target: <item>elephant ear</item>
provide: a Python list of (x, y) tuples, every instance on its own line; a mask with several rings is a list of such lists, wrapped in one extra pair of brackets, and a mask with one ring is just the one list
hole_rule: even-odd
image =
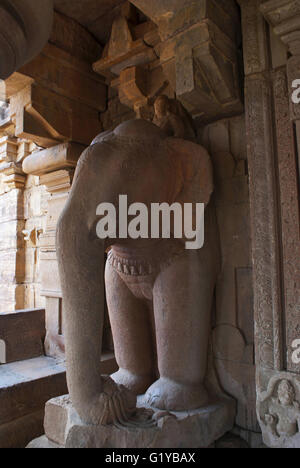
[(213, 174), (213, 168), (211, 159), (206, 149), (200, 145), (186, 140), (175, 138), (167, 138), (165, 141), (170, 155), (176, 159), (176, 165), (178, 165), (178, 170), (183, 181), (183, 187), (177, 196), (175, 201), (182, 203), (204, 203), (206, 206), (209, 202), (214, 189)]

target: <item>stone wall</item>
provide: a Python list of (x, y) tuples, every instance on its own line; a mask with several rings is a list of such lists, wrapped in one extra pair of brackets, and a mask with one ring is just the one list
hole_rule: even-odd
[(111, 88), (110, 87), (108, 94), (108, 99), (107, 110), (101, 114), (101, 120), (104, 131), (114, 128), (118, 125), (127, 120), (136, 118), (134, 111), (127, 106), (121, 103), (117, 91)]
[(40, 237), (45, 230), (47, 210), (47, 206), (49, 195), (44, 186), (40, 184), (39, 177), (33, 176), (28, 176), (26, 182), (24, 194), (24, 207), (25, 229), (25, 260), (25, 295), (24, 308), (41, 308), (45, 307), (45, 299), (41, 294), (40, 254)]
[(40, 279), (39, 272), (39, 251), (38, 238), (44, 224), (46, 210), (45, 189), (39, 185), (39, 179), (35, 177), (25, 177), (21, 170), (20, 165), (22, 161), (34, 147), (28, 143), (13, 138), (3, 137), (0, 143), (1, 150), (0, 179), (0, 262), (2, 266), (0, 276), (0, 312), (8, 312), (21, 309), (43, 307), (44, 302), (40, 295), (39, 288)]
[(249, 185), (245, 128), (245, 120), (243, 115), (234, 118), (221, 120), (198, 129), (199, 142), (205, 146), (211, 155), (213, 161), (215, 176), (215, 200), (220, 239), (222, 258), (222, 264), (216, 291), (216, 301), (215, 316), (213, 320), (213, 350), (217, 372), (222, 388), (236, 399), (238, 403), (236, 423), (239, 427), (254, 432), (259, 431), (256, 414), (256, 405), (254, 347), (253, 288), (251, 254), (251, 245)]
[(2, 178), (2, 182), (0, 188), (0, 261), (1, 265), (0, 282), (0, 312), (5, 312), (12, 311), (23, 308), (25, 292), (23, 283), (24, 279), (24, 241), (22, 237), (22, 231), (24, 228), (24, 222), (22, 214), (22, 207), (18, 208), (19, 201), (22, 201), (22, 192), (18, 189), (14, 189), (8, 192), (5, 191), (6, 188)]

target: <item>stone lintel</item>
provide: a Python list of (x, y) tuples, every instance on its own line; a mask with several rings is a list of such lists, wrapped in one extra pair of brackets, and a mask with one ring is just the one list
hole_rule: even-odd
[(41, 54), (10, 77), (5, 83), (5, 98), (10, 100), (9, 121), (2, 122), (0, 132), (12, 134), (20, 138), (33, 141), (39, 146), (45, 148), (54, 146), (60, 142), (73, 141), (87, 146), (102, 129), (99, 117), (99, 112), (104, 111), (106, 107), (107, 88), (101, 77), (92, 71), (89, 63), (74, 57), (64, 50), (49, 43), (44, 49)]
[[(81, 154), (84, 150), (85, 146), (73, 143), (64, 143), (51, 148), (34, 152), (23, 161), (23, 171), (27, 174), (38, 176), (40, 176), (61, 170), (62, 169), (75, 168), (78, 160)], [(44, 180), (50, 180), (48, 178)]]
[(300, 3), (296, 0), (269, 0), (264, 2), (260, 6), (260, 10), (273, 29), (274, 33), (279, 36), (285, 45), (287, 45), (292, 54), (300, 54), (300, 32), (299, 28), (300, 20)]
[(54, 146), (61, 142), (72, 141), (85, 145), (89, 145), (96, 135), (101, 132), (102, 127), (99, 118), (99, 110), (85, 105), (77, 100), (57, 94), (54, 90), (35, 83), (28, 86), (15, 95), (11, 97), (10, 104), (10, 114), (15, 127), (15, 136), (32, 141), (41, 147), (45, 148)]
[(74, 174), (74, 169), (68, 168), (70, 169), (64, 169), (42, 175), (40, 178), (40, 184), (46, 186), (47, 190), (51, 193), (59, 192), (63, 192), (67, 195), (71, 187)]
[(33, 79), (35, 83), (46, 88), (56, 92), (60, 96), (74, 100), (86, 106), (96, 109), (100, 112), (106, 110), (106, 87), (102, 78), (92, 71), (90, 64), (74, 57), (65, 51), (51, 44), (47, 44), (40, 55), (18, 71), (26, 77)]

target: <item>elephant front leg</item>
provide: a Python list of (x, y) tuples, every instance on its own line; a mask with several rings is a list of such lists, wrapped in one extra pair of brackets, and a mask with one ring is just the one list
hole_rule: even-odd
[(86, 225), (86, 214), (73, 197), (59, 222), (57, 236), (57, 252), (63, 297), (64, 311), (68, 386), (73, 405), (84, 422), (94, 424), (122, 423), (128, 419), (135, 408), (135, 398), (125, 389), (118, 386), (109, 378), (101, 379), (100, 364), (101, 360), (104, 311), (104, 243), (97, 239), (93, 239)]
[(213, 294), (216, 276), (214, 267), (209, 265), (208, 258), (202, 265), (199, 261), (199, 253), (194, 251), (186, 251), (182, 256), (159, 274), (154, 287), (154, 306), (157, 342), (158, 362), (160, 377), (148, 390), (146, 394), (146, 399), (149, 404), (160, 409), (179, 411), (197, 409), (208, 403), (208, 396), (204, 383), (207, 367), (208, 344)]

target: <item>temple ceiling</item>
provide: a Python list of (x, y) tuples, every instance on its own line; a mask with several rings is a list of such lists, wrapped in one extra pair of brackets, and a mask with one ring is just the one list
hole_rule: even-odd
[(57, 11), (75, 20), (80, 24), (87, 28), (103, 45), (108, 41), (110, 34), (113, 21), (120, 12), (120, 8), (123, 3), (125, 3), (124, 0), (55, 0), (54, 3)]

